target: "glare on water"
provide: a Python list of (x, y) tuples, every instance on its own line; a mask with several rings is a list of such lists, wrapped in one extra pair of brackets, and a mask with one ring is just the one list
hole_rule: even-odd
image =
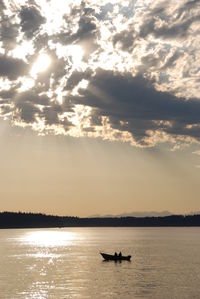
[[(188, 299), (200, 299), (199, 285), (200, 277), (200, 249), (199, 228), (64, 228), (60, 229), (38, 229), (0, 230), (0, 298), (5, 299), (16, 298), (25, 299), (36, 298), (44, 299), (48, 298), (71, 299), (76, 298), (132, 299), (144, 298), (161, 299), (175, 298)], [(102, 261), (99, 251), (112, 253), (116, 251), (132, 255), (132, 262), (125, 261), (120, 263)]]
[(29, 244), (31, 246), (36, 246), (40, 247), (45, 246), (45, 247), (66, 246), (73, 244), (72, 243), (76, 238), (76, 233), (74, 232), (60, 231), (48, 230), (45, 230), (41, 231), (33, 231), (29, 232), (26, 234), (21, 238), (21, 242)]

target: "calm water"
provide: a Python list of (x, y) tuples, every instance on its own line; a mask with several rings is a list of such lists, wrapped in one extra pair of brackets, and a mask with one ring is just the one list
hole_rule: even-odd
[[(69, 228), (64, 229), (37, 229), (15, 230), (0, 230), (0, 298), (4, 299), (25, 298), (82, 298), (113, 298), (120, 299), (132, 298), (151, 298), (168, 299), (173, 298), (182, 299), (186, 298), (191, 299), (200, 298), (200, 228)], [(121, 263), (109, 262), (103, 262), (98, 251), (112, 252), (120, 250), (123, 254), (132, 254), (132, 262), (125, 261)]]

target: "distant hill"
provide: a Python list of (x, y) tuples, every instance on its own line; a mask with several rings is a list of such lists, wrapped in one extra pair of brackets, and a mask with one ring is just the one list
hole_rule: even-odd
[(110, 218), (121, 217), (161, 217), (173, 215), (173, 214), (168, 211), (159, 211), (161, 212), (155, 211), (144, 212), (146, 211), (142, 212), (135, 212), (125, 213), (114, 215), (110, 214), (104, 215), (100, 215), (98, 214), (89, 216), (89, 218), (105, 218), (112, 217)]
[(38, 213), (6, 212), (0, 212), (0, 228), (35, 228), (58, 227), (170, 227), (168, 226), (177, 227), (183, 227), (200, 226), (200, 215), (172, 215), (161, 217), (129, 217), (131, 216), (123, 217), (110, 217), (83, 218), (77, 217), (59, 216), (47, 215)]

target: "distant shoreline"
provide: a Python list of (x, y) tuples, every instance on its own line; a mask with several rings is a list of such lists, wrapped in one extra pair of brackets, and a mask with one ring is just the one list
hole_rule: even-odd
[(0, 212), (0, 229), (31, 228), (36, 228), (77, 227), (200, 227), (200, 215), (176, 215), (153, 217), (128, 217), (105, 217), (85, 218), (69, 216), (56, 216), (37, 213), (10, 212), (9, 212)]

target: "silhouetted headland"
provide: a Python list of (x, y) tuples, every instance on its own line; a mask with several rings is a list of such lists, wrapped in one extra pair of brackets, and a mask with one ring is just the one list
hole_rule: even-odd
[(200, 226), (200, 215), (174, 215), (162, 217), (143, 217), (139, 218), (135, 217), (121, 217), (89, 218), (85, 218), (66, 216), (59, 216), (47, 215), (39, 213), (8, 212), (0, 212), (0, 228), (37, 228), (60, 227), (171, 227), (189, 227)]

